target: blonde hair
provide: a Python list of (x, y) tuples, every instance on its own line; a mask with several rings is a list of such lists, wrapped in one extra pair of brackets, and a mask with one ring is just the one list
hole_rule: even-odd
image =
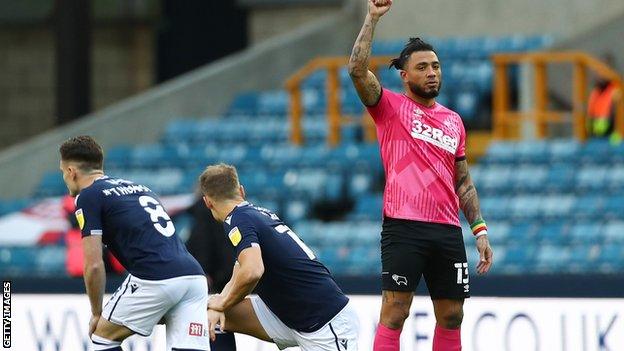
[(208, 196), (216, 201), (237, 199), (240, 195), (239, 191), (240, 185), (236, 169), (234, 166), (222, 163), (208, 166), (199, 177), (200, 186), (202, 194)]

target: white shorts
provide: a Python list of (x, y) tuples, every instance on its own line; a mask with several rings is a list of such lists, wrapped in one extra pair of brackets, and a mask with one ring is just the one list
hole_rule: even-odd
[(140, 335), (146, 336), (151, 334), (154, 326), (164, 317), (166, 328), (167, 351), (173, 348), (204, 350), (209, 350), (209, 340), (207, 330), (207, 312), (208, 290), (206, 278), (202, 276), (185, 276), (156, 281), (140, 279), (130, 274), (103, 308), (102, 317), (113, 323), (124, 326)]
[(320, 350), (327, 351), (357, 351), (358, 347), (357, 345), (359, 329), (359, 321), (356, 313), (350, 302), (330, 321), (320, 329), (314, 332), (308, 333), (299, 332), (286, 326), (266, 305), (259, 296), (253, 296), (250, 298), (255, 312), (262, 326), (266, 332), (273, 340), (280, 349), (291, 347), (299, 346), (302, 351), (316, 351)]

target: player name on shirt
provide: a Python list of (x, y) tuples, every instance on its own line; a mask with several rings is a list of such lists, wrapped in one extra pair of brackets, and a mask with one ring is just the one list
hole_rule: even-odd
[[(122, 196), (136, 194), (136, 193), (151, 192), (151, 189), (143, 185), (133, 184), (134, 185), (123, 186), (119, 186), (106, 189), (103, 189), (102, 192), (105, 196), (112, 196), (110, 195)], [(130, 183), (129, 181), (125, 181), (123, 182)], [(107, 181), (111, 183), (113, 182)]]

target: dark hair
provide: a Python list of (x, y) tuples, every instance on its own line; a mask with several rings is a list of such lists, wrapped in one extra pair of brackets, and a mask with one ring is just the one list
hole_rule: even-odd
[(410, 55), (414, 52), (425, 51), (433, 51), (435, 54), (435, 51), (432, 45), (428, 43), (417, 37), (418, 38), (410, 38), (397, 58), (392, 59), (389, 68), (395, 67), (398, 70), (404, 69), (405, 65), (409, 59)]
[(103, 170), (103, 152), (101, 147), (91, 136), (78, 136), (69, 139), (62, 143), (59, 149), (61, 156), (61, 160), (66, 161), (73, 161), (79, 163), (79, 168), (84, 171), (97, 170)]

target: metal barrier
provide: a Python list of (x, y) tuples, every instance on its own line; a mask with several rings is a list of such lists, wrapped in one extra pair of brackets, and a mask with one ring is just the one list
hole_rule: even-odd
[[(621, 76), (606, 64), (583, 52), (536, 52), (532, 53), (513, 53), (495, 54), (492, 58), (494, 66), (493, 93), (493, 134), (496, 139), (509, 139), (517, 135), (518, 124), (529, 119), (536, 124), (536, 133), (538, 138), (544, 138), (548, 136), (548, 123), (573, 123), (575, 137), (583, 142), (587, 137), (586, 121), (587, 117), (587, 75), (590, 70), (600, 76), (615, 82), (619, 85), (620, 89), (624, 88)], [(572, 119), (566, 119), (565, 114), (569, 111), (556, 111), (548, 110), (547, 69), (548, 64), (572, 64), (573, 74), (573, 102)], [(512, 111), (510, 106), (508, 66), (514, 64), (531, 64), (534, 74), (534, 105), (531, 111), (524, 112)], [(621, 136), (624, 136), (624, 99), (619, 99), (616, 108), (615, 128)]]
[[(304, 111), (302, 100), (301, 85), (304, 79), (317, 70), (327, 70), (327, 75), (326, 89), (327, 95), (327, 119), (329, 130), (327, 141), (330, 146), (337, 146), (340, 142), (340, 132), (342, 125), (356, 122), (360, 119), (353, 118), (342, 114), (340, 96), (341, 89), (339, 75), (340, 68), (348, 64), (349, 57), (330, 57), (326, 58), (318, 58), (311, 61), (290, 77), (285, 84), (290, 96), (291, 136), (291, 142), (297, 145), (301, 145), (305, 142), (303, 132), (302, 126)], [(376, 140), (374, 123), (366, 111), (361, 119), (365, 140), (370, 141)], [(369, 63), (369, 68), (372, 72), (376, 72), (379, 66), (383, 66), (388, 65), (392, 57), (388, 56), (378, 56), (376, 57), (371, 57)]]
[[(534, 52), (532, 53), (502, 53), (491, 56), (494, 66), (493, 91), (493, 137), (499, 139), (509, 139), (517, 135), (518, 125), (527, 119), (536, 123), (537, 137), (544, 138), (548, 136), (548, 123), (573, 123), (575, 136), (582, 141), (587, 138), (586, 119), (586, 109), (588, 81), (587, 76), (589, 69), (598, 75), (614, 81), (624, 91), (623, 79), (618, 73), (601, 61), (583, 52)], [(376, 134), (374, 124), (366, 111), (361, 118), (342, 115), (340, 97), (341, 89), (339, 75), (340, 68), (348, 64), (349, 57), (327, 57), (312, 60), (289, 78), (285, 84), (290, 96), (291, 133), (290, 138), (295, 145), (302, 145), (305, 141), (302, 125), (304, 113), (301, 84), (309, 75), (319, 70), (327, 70), (326, 92), (327, 96), (327, 119), (329, 130), (327, 141), (331, 147), (340, 144), (340, 130), (343, 125), (357, 122), (362, 123), (365, 141), (376, 141)], [(573, 107), (571, 120), (566, 118), (567, 111), (558, 111), (548, 110), (547, 69), (548, 64), (573, 64)], [(534, 105), (531, 111), (523, 112), (510, 110), (510, 87), (508, 67), (513, 64), (531, 64), (534, 71)], [(624, 99), (620, 98), (616, 106), (616, 114), (615, 127), (619, 134), (624, 137)], [(369, 68), (374, 73), (381, 66), (387, 65), (393, 57), (387, 56), (370, 57)]]

